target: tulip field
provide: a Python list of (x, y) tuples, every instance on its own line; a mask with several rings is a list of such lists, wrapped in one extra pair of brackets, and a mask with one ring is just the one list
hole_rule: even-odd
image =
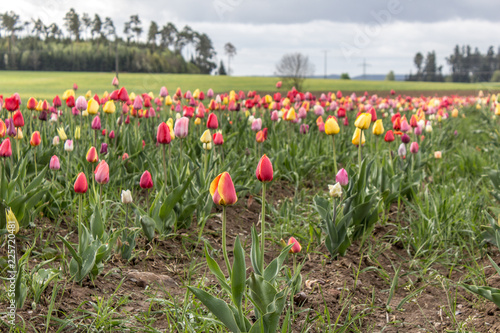
[(329, 88), (323, 92), (301, 92), (283, 87), (275, 80), (266, 91), (191, 89), (169, 83), (154, 92), (122, 86), (115, 77), (104, 94), (78, 90), (78, 82), (54, 94), (4, 93), (0, 100), (0, 331), (20, 332), (500, 332), (500, 118), (500, 97), (494, 91), (441, 96), (433, 92), (416, 96), (390, 89), (376, 95)]

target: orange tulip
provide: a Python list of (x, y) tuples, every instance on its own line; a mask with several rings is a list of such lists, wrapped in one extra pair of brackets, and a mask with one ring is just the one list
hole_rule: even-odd
[(33, 132), (32, 137), (31, 135), (30, 145), (34, 147), (40, 145), (41, 141), (41, 137), (39, 132), (38, 131), (34, 131), (36, 132)]

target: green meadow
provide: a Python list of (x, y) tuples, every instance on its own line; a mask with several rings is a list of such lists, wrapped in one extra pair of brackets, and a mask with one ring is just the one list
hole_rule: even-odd
[[(94, 93), (101, 94), (105, 91), (111, 92), (114, 88), (111, 83), (115, 73), (77, 72), (44, 72), (22, 71), (0, 71), (0, 94), (7, 95), (17, 92), (24, 98), (32, 97), (50, 99), (57, 94), (62, 94), (63, 91), (72, 87), (73, 83), (77, 83), (79, 88), (78, 93), (83, 94), (90, 90)], [(273, 91), (278, 78), (274, 77), (243, 77), (171, 74), (120, 73), (119, 78), (120, 86), (126, 86), (129, 91), (140, 92), (158, 92), (161, 86), (166, 86), (168, 90), (172, 91), (179, 87), (185, 90), (193, 90), (198, 88), (204, 90), (211, 88), (216, 92), (224, 92), (232, 90), (255, 90), (265, 92)], [(448, 91), (452, 92), (482, 90), (500, 90), (500, 83), (447, 83), (425, 82), (377, 81), (365, 81), (318, 79), (307, 79), (305, 85), (305, 90), (312, 91), (334, 91), (341, 90), (346, 92), (355, 91), (385, 92), (393, 89), (399, 92), (408, 91), (427, 92), (432, 93), (438, 91)]]

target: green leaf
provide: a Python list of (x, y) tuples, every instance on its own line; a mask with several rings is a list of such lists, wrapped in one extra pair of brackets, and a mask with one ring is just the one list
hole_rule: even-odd
[(206, 243), (204, 248), (206, 260), (207, 260), (207, 264), (211, 272), (214, 274), (221, 285), (228, 293), (229, 294), (231, 294), (231, 289), (228, 284), (227, 285), (226, 279), (220, 268), (220, 267), (216, 261), (210, 256), (208, 252), (208, 247)]
[(293, 246), (293, 244), (291, 244), (284, 248), (278, 257), (273, 260), (266, 268), (264, 271), (264, 279), (269, 282), (272, 283), (277, 276), (282, 266), (288, 255), (290, 250)]
[(232, 332), (237, 333), (241, 332), (237, 324), (234, 316), (231, 310), (227, 304), (223, 301), (212, 296), (199, 288), (188, 286), (188, 289), (209, 309), (228, 329)]
[(77, 282), (79, 282), (83, 280), (90, 272), (94, 266), (95, 264), (96, 256), (97, 244), (93, 243), (85, 249), (82, 255), (82, 258), (83, 264), (81, 268), (76, 277)]
[(140, 219), (143, 231), (149, 242), (154, 238), (155, 230), (155, 221), (151, 218), (149, 216), (143, 215)]
[(255, 226), (253, 225), (251, 229), (252, 240), (252, 244), (251, 248), (250, 257), (254, 272), (259, 275), (262, 275), (262, 272), (260, 271), (261, 263), (260, 246), (259, 243), (259, 239)]
[(252, 273), (248, 282), (249, 287), (250, 291), (250, 297), (252, 301), (256, 306), (261, 314), (267, 313), (268, 306), (272, 303), (277, 292), (274, 287), (261, 276), (256, 274)]
[(102, 221), (100, 205), (99, 203), (94, 206), (94, 211), (90, 219), (90, 228), (92, 236), (97, 239), (101, 239), (104, 232), (104, 225)]
[(68, 249), (70, 252), (72, 256), (76, 261), (81, 268), (82, 262), (83, 264), (82, 259), (72, 246), (66, 239), (59, 235), (57, 235)]
[(234, 304), (239, 308), (241, 306), (246, 284), (246, 268), (244, 252), (239, 239), (239, 236), (237, 236), (235, 241), (234, 250), (233, 249), (234, 256), (232, 272), (231, 281), (232, 296)]

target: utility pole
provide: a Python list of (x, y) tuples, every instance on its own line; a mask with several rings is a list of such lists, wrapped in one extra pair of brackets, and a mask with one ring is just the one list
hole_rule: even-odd
[(357, 66), (362, 66), (363, 68), (363, 79), (366, 80), (366, 67), (372, 66), (371, 65), (366, 63), (366, 59), (364, 57), (363, 61), (364, 62), (360, 64)]
[(321, 52), (324, 52), (324, 79), (327, 79), (327, 56), (328, 50), (324, 50)]

